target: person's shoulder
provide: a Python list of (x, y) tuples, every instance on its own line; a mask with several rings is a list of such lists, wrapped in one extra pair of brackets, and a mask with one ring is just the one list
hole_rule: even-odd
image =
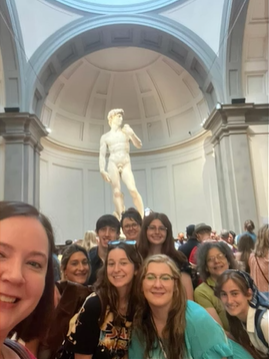
[(101, 301), (98, 295), (94, 292), (93, 292), (86, 298), (84, 303), (83, 306), (86, 310), (90, 310), (94, 311), (100, 308), (101, 308)]
[(209, 314), (208, 313), (202, 306), (195, 302), (190, 300), (187, 300), (186, 313), (186, 321), (190, 320), (190, 321), (194, 320), (196, 324), (198, 319), (198, 321), (201, 321), (205, 319), (208, 319)]
[(94, 246), (96, 247), (91, 248), (89, 252), (89, 256), (90, 260), (91, 260), (97, 257), (98, 255), (98, 246)]
[(209, 291), (207, 290), (211, 288), (204, 282), (202, 283), (197, 287), (196, 286), (194, 293), (195, 291), (195, 294), (203, 293)]

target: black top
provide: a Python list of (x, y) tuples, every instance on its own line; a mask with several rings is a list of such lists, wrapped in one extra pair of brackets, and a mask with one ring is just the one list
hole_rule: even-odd
[(195, 247), (199, 245), (199, 240), (198, 242), (197, 238), (193, 237), (193, 238), (188, 239), (188, 241), (183, 245), (179, 247), (178, 251), (180, 251), (185, 254), (188, 260), (189, 260), (190, 255), (194, 247)]
[(98, 254), (98, 246), (96, 246), (89, 251), (89, 256), (91, 271), (90, 276), (88, 281), (88, 285), (92, 285), (96, 282), (97, 276), (97, 271), (102, 267), (103, 263), (101, 259)]
[(101, 314), (101, 302), (98, 296), (94, 295), (87, 298), (79, 313), (75, 323), (69, 332), (67, 346), (69, 351), (80, 354), (89, 355), (94, 355), (94, 357), (99, 358), (98, 354), (102, 352), (107, 352), (109, 358), (114, 359), (123, 358), (126, 354), (128, 350), (128, 346), (131, 332), (132, 321), (127, 321), (125, 317), (122, 317), (122, 322), (120, 326), (116, 326), (113, 321), (113, 313), (107, 308), (105, 319), (103, 324), (99, 327), (99, 318)]

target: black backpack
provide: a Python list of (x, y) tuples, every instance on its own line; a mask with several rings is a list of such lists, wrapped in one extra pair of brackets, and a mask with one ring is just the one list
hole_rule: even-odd
[(258, 337), (264, 345), (265, 346), (269, 349), (269, 346), (265, 338), (261, 329), (261, 321), (264, 314), (269, 308), (269, 292), (262, 292), (264, 293), (260, 293), (259, 300), (259, 305), (257, 309), (256, 308), (255, 319), (255, 328), (257, 332)]

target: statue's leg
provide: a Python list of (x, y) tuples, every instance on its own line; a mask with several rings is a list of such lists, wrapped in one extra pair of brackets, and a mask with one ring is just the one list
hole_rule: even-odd
[(117, 167), (114, 163), (110, 161), (107, 168), (111, 181), (112, 190), (113, 194), (113, 201), (115, 208), (115, 214), (116, 216), (120, 221), (122, 212), (124, 212), (125, 208), (124, 207), (124, 197), (122, 191), (121, 193), (120, 180), (120, 175)]
[(144, 207), (142, 198), (137, 189), (135, 183), (135, 181), (130, 164), (126, 164), (123, 169), (122, 172), (121, 177), (123, 181), (126, 185), (129, 191), (131, 196), (132, 196), (133, 202), (136, 208), (140, 214), (143, 219), (144, 215)]

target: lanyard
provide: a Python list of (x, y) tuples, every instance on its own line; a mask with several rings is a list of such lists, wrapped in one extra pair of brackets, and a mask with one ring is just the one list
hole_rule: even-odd
[(166, 354), (164, 346), (162, 340), (158, 335), (158, 332), (154, 321), (152, 317), (152, 314), (151, 316), (151, 321), (156, 335), (158, 339), (159, 345), (163, 354), (164, 358), (167, 359), (168, 359), (167, 354)]

